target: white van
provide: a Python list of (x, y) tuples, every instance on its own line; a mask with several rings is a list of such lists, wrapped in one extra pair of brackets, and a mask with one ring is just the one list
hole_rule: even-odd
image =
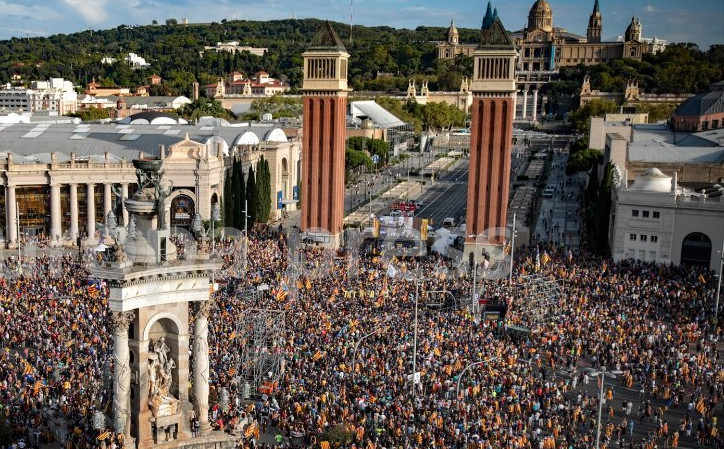
[(450, 228), (455, 227), (456, 224), (456, 220), (455, 219), (451, 217), (448, 217), (443, 220), (443, 225), (441, 225), (445, 228)]

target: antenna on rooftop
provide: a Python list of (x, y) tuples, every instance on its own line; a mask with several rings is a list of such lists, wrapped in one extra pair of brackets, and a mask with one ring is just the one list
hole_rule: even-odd
[(351, 46), (352, 43), (352, 39), (353, 19), (353, 1), (355, 0), (350, 0), (350, 35), (349, 40)]

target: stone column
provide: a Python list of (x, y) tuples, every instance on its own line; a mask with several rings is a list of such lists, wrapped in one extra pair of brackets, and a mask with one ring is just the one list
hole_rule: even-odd
[(513, 117), (514, 121), (518, 116), (517, 111), (517, 101), (518, 95), (520, 91), (517, 91), (517, 89), (513, 96)]
[(17, 241), (18, 237), (17, 232), (17, 227), (18, 225), (16, 220), (17, 216), (16, 208), (17, 204), (15, 187), (13, 184), (6, 187), (5, 195), (6, 203), (6, 236), (8, 245), (14, 245)]
[(86, 196), (87, 204), (87, 231), (89, 239), (94, 239), (96, 222), (95, 221), (95, 187), (93, 183), (87, 183), (87, 192)]
[(524, 119), (527, 118), (527, 108), (528, 98), (528, 94), (527, 87), (523, 92), (523, 105), (522, 116), (520, 116)]
[(125, 205), (124, 201), (128, 198), (129, 190), (129, 184), (127, 183), (123, 183), (122, 185), (121, 183), (122, 191), (122, 209), (123, 223), (126, 227), (129, 223), (129, 216), (128, 211), (125, 207)]
[(62, 237), (62, 229), (61, 202), (60, 198), (61, 190), (60, 184), (51, 184), (50, 189), (50, 204), (51, 226), (50, 232), (51, 242), (59, 242)]
[(196, 313), (194, 328), (193, 359), (193, 395), (196, 414), (199, 419), (202, 433), (206, 433), (210, 431), (211, 427), (208, 421), (208, 415), (209, 405), (208, 401), (209, 391), (209, 365), (208, 342), (208, 315), (212, 306), (212, 302), (208, 300), (192, 303)]
[(533, 91), (533, 105), (532, 118), (533, 120), (537, 120), (538, 97), (538, 91), (537, 89)]
[(113, 405), (113, 427), (115, 431), (124, 435), (124, 442), (131, 442), (130, 427), (130, 420), (131, 416), (130, 403), (130, 391), (131, 373), (130, 364), (128, 331), (129, 325), (135, 317), (133, 312), (118, 312), (112, 314), (111, 321), (111, 327), (114, 339), (114, 367), (113, 390), (114, 394)]
[(104, 183), (104, 212), (103, 216), (106, 217), (111, 210), (112, 208), (112, 191), (111, 189), (112, 185), (108, 183)]
[(70, 237), (75, 244), (75, 239), (77, 238), (79, 233), (78, 218), (78, 203), (77, 188), (77, 184), (70, 184), (69, 187), (70, 213)]

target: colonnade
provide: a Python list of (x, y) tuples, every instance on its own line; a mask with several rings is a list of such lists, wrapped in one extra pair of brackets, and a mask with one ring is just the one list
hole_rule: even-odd
[(528, 111), (528, 99), (529, 91), (527, 89), (520, 91), (523, 95), (522, 108), (522, 116), (518, 117), (517, 108), (515, 108), (515, 119), (521, 118), (524, 119), (530, 118), (532, 120), (537, 120), (538, 102), (538, 89), (533, 90), (533, 99), (532, 97), (533, 105), (532, 113), (529, 116)]
[[(58, 244), (66, 231), (69, 239), (74, 242), (80, 233), (78, 198), (78, 186), (85, 184), (86, 192), (86, 222), (84, 228), (86, 235), (92, 238), (96, 231), (96, 204), (95, 199), (96, 183), (69, 183), (69, 211), (70, 219), (68, 223), (63, 222), (61, 203), (61, 183), (50, 183), (50, 230), (51, 243)], [(5, 236), (10, 245), (15, 245), (18, 238), (18, 218), (16, 189), (24, 187), (10, 184), (5, 187), (5, 200), (6, 217)], [(103, 216), (105, 217), (113, 207), (112, 183), (99, 184), (103, 187)], [(121, 193), (123, 201), (128, 197), (129, 183), (121, 183)], [(128, 223), (128, 211), (123, 207), (123, 223)]]

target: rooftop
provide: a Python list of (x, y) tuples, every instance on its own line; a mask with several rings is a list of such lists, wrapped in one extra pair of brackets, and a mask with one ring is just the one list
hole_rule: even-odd
[(197, 142), (208, 143), (219, 142), (227, 149), (237, 144), (286, 141), (283, 131), (274, 125), (216, 126), (207, 124), (191, 125), (179, 125), (80, 124), (66, 123), (58, 124), (18, 123), (14, 124), (0, 124), (0, 157), (5, 158), (9, 152), (13, 154), (13, 163), (39, 163), (49, 159), (38, 149), (53, 149), (59, 162), (69, 159), (71, 153), (75, 153), (77, 159), (104, 160), (107, 151), (110, 160), (130, 160), (138, 158), (140, 151), (151, 157), (159, 157), (159, 146), (163, 144), (166, 148), (181, 141), (188, 134), (189, 139)]

